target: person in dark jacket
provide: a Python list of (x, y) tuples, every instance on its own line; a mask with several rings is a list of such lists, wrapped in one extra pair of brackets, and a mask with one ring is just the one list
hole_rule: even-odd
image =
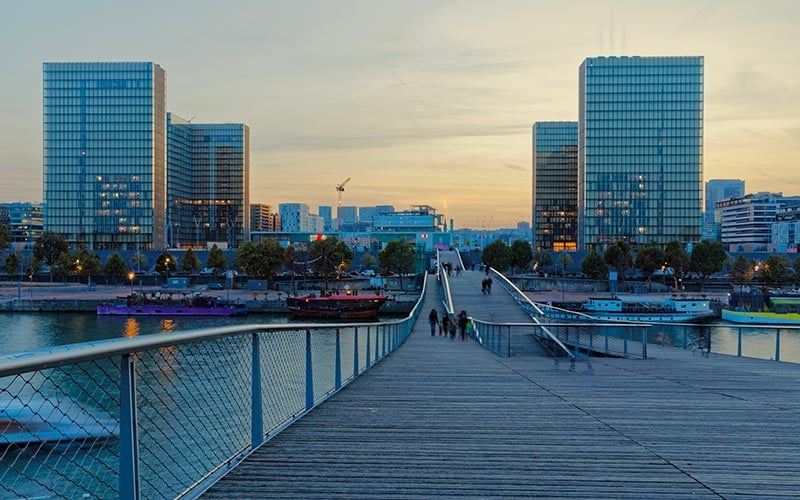
[(467, 318), (467, 313), (463, 310), (458, 313), (458, 324), (460, 335), (460, 340), (465, 342), (466, 338), (466, 331), (468, 319)]
[(429, 316), (429, 320), (431, 336), (435, 336), (436, 330), (439, 323), (438, 314), (435, 309), (431, 309)]

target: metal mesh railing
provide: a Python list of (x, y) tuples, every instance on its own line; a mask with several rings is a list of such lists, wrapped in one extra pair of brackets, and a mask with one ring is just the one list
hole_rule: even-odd
[(247, 325), (72, 345), (0, 358), (0, 497), (30, 498), (35, 497), (171, 497), (199, 493), (251, 449), (264, 442), (393, 351), (407, 338), (419, 313), (422, 297), (408, 318), (386, 323), (326, 325)]

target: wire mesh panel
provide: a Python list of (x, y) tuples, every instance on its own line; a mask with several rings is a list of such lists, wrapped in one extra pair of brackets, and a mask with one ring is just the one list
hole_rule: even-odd
[(0, 403), (0, 496), (26, 498), (42, 496), (53, 496), (74, 498), (89, 495), (102, 498), (118, 496), (118, 458), (119, 358), (108, 358), (16, 375), (0, 379), (1, 390)]
[(229, 458), (248, 447), (250, 435), (250, 409), (251, 345), (248, 336), (236, 336), (183, 345), (165, 347), (140, 353), (136, 365), (137, 369), (141, 489), (143, 497), (175, 496)]
[(259, 335), (261, 354), (260, 358), (262, 382), (261, 383), (263, 399), (264, 430), (266, 434), (305, 411), (305, 336), (303, 331), (291, 330), (275, 331)]

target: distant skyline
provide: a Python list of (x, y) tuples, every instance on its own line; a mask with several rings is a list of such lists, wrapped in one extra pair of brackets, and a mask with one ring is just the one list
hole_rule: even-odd
[(155, 2), (147, 0), (131, 4), (85, 1), (3, 2), (0, 38), (3, 47), (0, 110), (0, 201), (42, 201), (42, 63), (48, 61), (154, 61), (167, 72), (167, 110), (206, 123), (245, 122), (251, 129), (251, 202), (274, 205), (292, 202), (336, 206), (336, 184), (352, 176), (343, 195), (343, 206), (393, 205), (398, 211), (418, 204), (432, 205), (458, 228), (512, 227), (531, 218), (531, 127), (535, 121), (577, 121), (578, 66), (586, 57), (621, 55), (700, 55), (705, 57), (704, 179), (745, 179), (748, 192), (769, 191), (800, 195), (800, 73), (796, 53), (800, 2), (786, 0), (740, 1), (563, 1), (402, 1), (393, 2), (341, 1)]

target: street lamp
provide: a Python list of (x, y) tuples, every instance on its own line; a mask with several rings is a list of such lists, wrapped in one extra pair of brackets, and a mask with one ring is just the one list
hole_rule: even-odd
[(170, 259), (168, 256), (165, 260), (165, 267), (166, 279), (166, 283), (168, 286), (169, 274), (169, 269)]
[(130, 293), (133, 294), (133, 280), (135, 276), (135, 273), (132, 271), (131, 270), (128, 274), (128, 278), (130, 281)]

